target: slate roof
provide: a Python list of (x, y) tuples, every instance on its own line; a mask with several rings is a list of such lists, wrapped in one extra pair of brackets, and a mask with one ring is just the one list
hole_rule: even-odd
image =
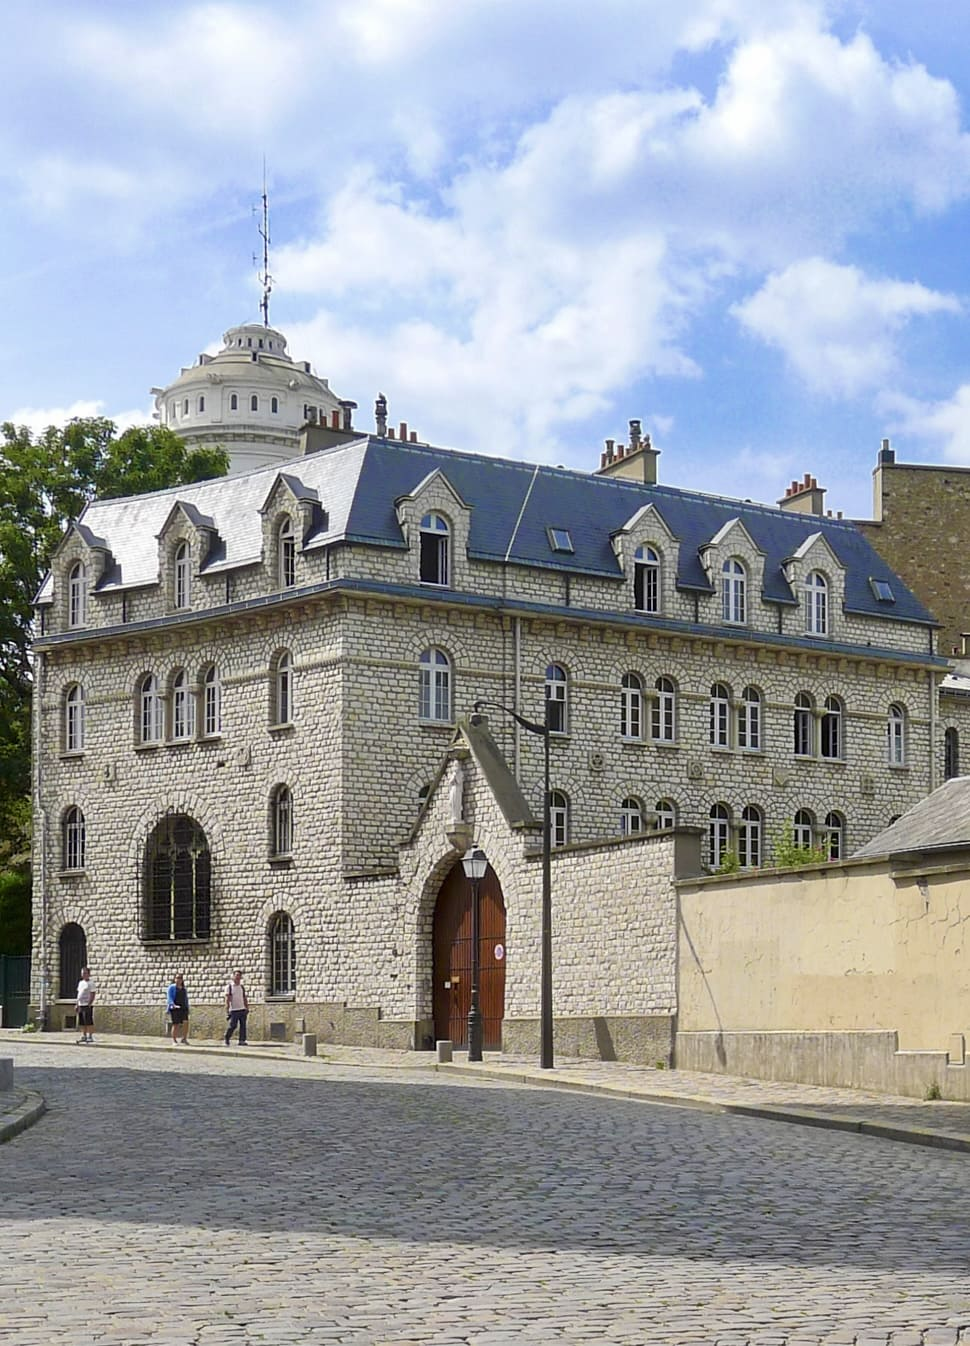
[(915, 805), (887, 828), (854, 853), (853, 858), (874, 858), (900, 852), (950, 849), (970, 845), (970, 777), (957, 777), (948, 781)]
[[(398, 548), (405, 546), (394, 505), (439, 469), (471, 508), (469, 551), (472, 558), (544, 567), (566, 572), (622, 579), (610, 539), (640, 509), (651, 502), (681, 545), (677, 583), (683, 588), (711, 592), (698, 550), (731, 520), (738, 519), (765, 556), (764, 599), (782, 604), (795, 601), (782, 566), (812, 534), (821, 533), (846, 569), (846, 609), (877, 617), (934, 624), (931, 616), (850, 521), (783, 512), (778, 508), (661, 485), (653, 486), (576, 471), (367, 436), (288, 462), (282, 475), (319, 499), (326, 523), (303, 544), (311, 549), (339, 539)], [(222, 544), (210, 561), (221, 569), (259, 561), (261, 545), (260, 507), (281, 469), (272, 467), (246, 474), (126, 499), (91, 503), (81, 517), (85, 526), (106, 540), (117, 566), (108, 587), (148, 584), (157, 580), (157, 534), (176, 500), (187, 502), (213, 522)], [(573, 553), (553, 552), (546, 532), (551, 527), (569, 529)], [(887, 604), (876, 598), (869, 579), (889, 580), (895, 601)], [(37, 599), (50, 601), (49, 579)]]

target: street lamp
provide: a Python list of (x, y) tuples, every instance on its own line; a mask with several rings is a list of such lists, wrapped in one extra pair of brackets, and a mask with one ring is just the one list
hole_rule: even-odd
[(526, 731), (544, 737), (544, 787), (542, 873), (540, 993), (540, 1069), (552, 1069), (554, 1064), (551, 936), (551, 835), (550, 770), (551, 700), (546, 698), (544, 724), (529, 721), (510, 708), (500, 703), (481, 700), (474, 702), (474, 716), (480, 716), (484, 709), (497, 709), (508, 715)]
[(480, 918), (479, 885), (485, 874), (488, 862), (484, 851), (479, 848), (471, 848), (463, 855), (462, 864), (472, 890), (472, 949), (471, 994), (468, 1018), (468, 1062), (482, 1062), (483, 1029), (480, 1005)]

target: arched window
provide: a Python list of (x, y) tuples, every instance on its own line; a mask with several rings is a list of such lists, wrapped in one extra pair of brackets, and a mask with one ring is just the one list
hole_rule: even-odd
[(83, 562), (77, 561), (70, 569), (68, 577), (68, 624), (72, 629), (84, 625), (86, 618), (86, 570)]
[(906, 762), (906, 715), (904, 707), (894, 703), (889, 708), (887, 723), (887, 759), (890, 766), (904, 766)]
[(721, 580), (722, 618), (724, 622), (732, 624), (744, 624), (746, 620), (746, 573), (744, 565), (734, 557), (723, 562)]
[(950, 727), (944, 731), (944, 779), (949, 780), (960, 775), (959, 752), (959, 734), (956, 728)]
[(626, 673), (621, 680), (621, 736), (626, 739), (637, 740), (642, 739), (643, 727), (643, 684), (641, 679), (636, 673)]
[(828, 696), (825, 701), (820, 724), (820, 753), (823, 758), (840, 759), (844, 756), (843, 733), (844, 712), (841, 700), (835, 696)]
[(172, 703), (171, 736), (173, 740), (182, 741), (192, 739), (195, 731), (195, 700), (189, 682), (188, 676), (184, 668), (175, 672), (172, 678)]
[(442, 650), (432, 647), (422, 652), (419, 663), (419, 718), (428, 721), (451, 722), (451, 665), (448, 657)]
[(86, 838), (84, 813), (76, 806), (72, 806), (64, 814), (62, 829), (62, 868), (66, 871), (76, 871), (85, 869)]
[(545, 694), (547, 704), (546, 708), (547, 722), (550, 732), (557, 734), (566, 734), (568, 730), (568, 676), (564, 668), (557, 664), (549, 664), (546, 669)]
[(83, 928), (75, 923), (68, 923), (62, 929), (59, 936), (59, 976), (58, 999), (74, 1001), (82, 967), (87, 965), (86, 937)]
[(795, 813), (794, 818), (792, 839), (795, 846), (807, 850), (815, 845), (815, 818), (812, 812), (803, 808)]
[(274, 790), (271, 797), (271, 854), (274, 858), (289, 857), (292, 851), (294, 822), (292, 794), (287, 786), (280, 784)]
[(292, 723), (294, 711), (294, 682), (292, 656), (288, 650), (282, 650), (275, 655), (272, 666), (272, 692), (271, 721), (277, 725), (286, 725)]
[(825, 576), (816, 570), (806, 576), (804, 587), (805, 615), (805, 629), (807, 634), (816, 635), (828, 635), (828, 585)]
[(258, 397), (256, 394), (252, 394), (250, 401), (251, 412), (258, 412)]
[(754, 752), (762, 750), (762, 696), (757, 688), (749, 685), (744, 688), (741, 695), (741, 702), (738, 719), (738, 746), (743, 750)]
[(447, 587), (450, 581), (450, 529), (447, 521), (438, 513), (429, 513), (422, 518), (420, 528), (420, 553), (419, 564), (420, 582)]
[(277, 414), (279, 410), (279, 400), (277, 396), (273, 396), (271, 399), (271, 414)]
[(723, 683), (717, 682), (712, 685), (710, 695), (709, 742), (713, 747), (730, 747), (730, 714), (731, 696), (729, 687)]
[(671, 743), (675, 741), (676, 729), (676, 698), (675, 685), (669, 677), (661, 676), (656, 679), (655, 686), (656, 694), (651, 707), (651, 737), (656, 742)]
[(221, 684), (218, 668), (214, 665), (210, 665), (205, 671), (203, 678), (203, 732), (206, 737), (218, 736), (221, 732)]
[(189, 411), (189, 399), (185, 398), (183, 402), (183, 415), (188, 417)]
[(230, 395), (230, 411), (238, 411), (238, 396), (235, 392)]
[(159, 689), (158, 680), (154, 674), (148, 673), (142, 679), (139, 686), (139, 742), (144, 743), (151, 743), (160, 741), (163, 735), (163, 704)]
[(287, 516), (281, 521), (278, 532), (278, 577), (280, 588), (291, 588), (295, 586), (296, 580), (296, 544), (292, 520)]
[(190, 606), (191, 598), (191, 548), (187, 542), (183, 541), (177, 545), (174, 557), (174, 605), (176, 609), (184, 609)]
[(644, 831), (644, 812), (642, 803), (638, 798), (630, 796), (622, 800), (620, 811), (620, 833), (624, 836), (638, 835)]
[(796, 756), (815, 756), (815, 730), (814, 703), (810, 693), (800, 692), (795, 696), (793, 725), (794, 737), (793, 747)]
[(201, 413), (205, 411), (205, 396), (201, 394), (198, 398), (198, 412)]
[(677, 810), (676, 805), (672, 800), (664, 798), (656, 802), (654, 810), (656, 820), (655, 825), (657, 830), (669, 830), (675, 828), (677, 821)]
[(660, 610), (660, 556), (653, 547), (644, 545), (637, 548), (634, 554), (634, 605), (637, 611), (657, 614)]
[(825, 816), (825, 834), (824, 843), (827, 854), (829, 860), (840, 860), (844, 858), (845, 848), (845, 819), (838, 811), (832, 811)]
[(194, 819), (183, 814), (167, 814), (154, 828), (146, 841), (143, 875), (143, 938), (147, 940), (200, 940), (209, 938), (211, 915), (211, 859), (208, 841), (203, 830)]
[(296, 960), (293, 921), (286, 912), (278, 912), (271, 920), (269, 930), (269, 956), (270, 968), (269, 991), (271, 996), (288, 996), (296, 993)]
[(556, 847), (561, 847), (567, 844), (569, 837), (569, 803), (568, 798), (563, 792), (554, 790), (550, 794), (550, 818), (551, 846)]
[(64, 747), (66, 752), (83, 752), (85, 745), (85, 700), (83, 688), (78, 684), (73, 684), (66, 692), (64, 703)]
[(708, 843), (708, 861), (711, 869), (718, 869), (730, 848), (730, 808), (725, 804), (719, 803), (712, 806), (709, 816)]
[(748, 805), (742, 811), (738, 839), (738, 853), (739, 863), (742, 868), (759, 868), (762, 862), (763, 818), (761, 811), (755, 805)]

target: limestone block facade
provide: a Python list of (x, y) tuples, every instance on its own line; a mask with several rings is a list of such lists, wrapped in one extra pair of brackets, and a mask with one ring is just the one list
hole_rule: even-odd
[[(485, 850), (505, 903), (503, 1043), (517, 1047), (536, 1038), (543, 742), (500, 710), (474, 732), (464, 721), (477, 701), (498, 703), (541, 725), (549, 705), (557, 1032), (577, 1050), (664, 1059), (675, 1007), (676, 875), (733, 862), (754, 870), (770, 863), (773, 841), (787, 829), (841, 859), (931, 790), (944, 773), (943, 729), (967, 713), (955, 689), (942, 712), (945, 661), (934, 654), (934, 621), (850, 525), (672, 489), (362, 436), (269, 470), (93, 506), (67, 532), (38, 598), (35, 701), (35, 1007), (53, 1024), (70, 1014), (71, 970), (82, 946), (99, 984), (99, 1013), (104, 1027), (161, 1029), (163, 990), (173, 970), (184, 971), (197, 1031), (219, 1030), (221, 991), (233, 967), (243, 967), (254, 1005), (253, 1033), (315, 1031), (325, 1040), (424, 1046), (442, 1033), (434, 1005), (439, 897), (461, 854), (449, 836), (444, 772), (460, 753), (468, 753), (462, 836)], [(506, 795), (478, 765), (483, 733), (500, 761)]]

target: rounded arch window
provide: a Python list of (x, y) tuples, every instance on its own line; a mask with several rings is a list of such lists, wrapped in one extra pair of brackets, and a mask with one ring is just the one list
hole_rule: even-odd
[(176, 609), (184, 609), (190, 606), (191, 598), (191, 548), (185, 540), (177, 545), (174, 556), (174, 605)]
[(677, 806), (671, 799), (664, 798), (657, 801), (654, 810), (656, 820), (655, 827), (659, 830), (671, 830), (677, 825)]
[(450, 545), (451, 531), (447, 520), (440, 514), (434, 512), (424, 515), (421, 521), (419, 535), (420, 541), (419, 576), (422, 583), (446, 586), (450, 583)]
[(809, 849), (814, 845), (815, 823), (815, 816), (810, 810), (800, 809), (794, 814), (793, 831), (793, 842), (795, 846), (804, 849)]
[(221, 732), (221, 681), (217, 666), (213, 664), (207, 667), (203, 675), (203, 732), (206, 737), (218, 736)]
[(419, 718), (423, 720), (449, 722), (451, 718), (451, 665), (447, 654), (439, 648), (431, 647), (422, 652), (419, 661)]
[(947, 727), (944, 732), (944, 779), (948, 780), (959, 776), (960, 772), (959, 745), (959, 731), (953, 727)]
[(86, 570), (84, 564), (78, 560), (70, 569), (68, 575), (68, 623), (70, 627), (75, 628), (84, 624), (86, 617)]
[(231, 411), (238, 411), (238, 395), (235, 393), (231, 393), (229, 405)]
[(642, 801), (636, 797), (630, 796), (622, 800), (620, 810), (620, 833), (624, 836), (640, 835), (644, 830), (644, 811)]
[(711, 686), (709, 712), (709, 742), (713, 747), (730, 747), (730, 726), (731, 692), (726, 683), (716, 682)]
[(902, 705), (895, 703), (889, 707), (887, 722), (887, 759), (890, 766), (904, 766), (906, 762), (906, 712)]
[(79, 871), (85, 869), (86, 859), (86, 830), (84, 814), (78, 806), (72, 806), (65, 811), (62, 824), (62, 868), (66, 871)]
[(280, 522), (277, 536), (278, 554), (278, 578), (281, 589), (292, 588), (296, 585), (296, 541), (292, 519), (286, 515)]
[(805, 629), (807, 634), (818, 635), (828, 635), (828, 583), (824, 575), (818, 571), (811, 571), (806, 578), (804, 585), (805, 613)]
[(820, 723), (820, 753), (823, 758), (840, 759), (844, 754), (843, 736), (844, 710), (841, 699), (831, 694), (825, 700)]
[(68, 688), (64, 700), (64, 748), (67, 753), (82, 752), (85, 746), (85, 698), (83, 688), (75, 683)]
[(271, 855), (275, 858), (285, 858), (291, 855), (293, 846), (294, 826), (293, 797), (289, 787), (284, 784), (276, 785), (271, 796)]
[(730, 848), (730, 834), (731, 816), (729, 807), (723, 803), (717, 803), (710, 809), (708, 836), (708, 858), (710, 868), (717, 869), (722, 865)]
[(547, 666), (545, 677), (545, 690), (547, 723), (551, 733), (564, 734), (568, 733), (568, 676), (566, 671), (561, 665), (553, 663)]
[(794, 752), (796, 756), (814, 756), (815, 736), (814, 701), (808, 692), (799, 692), (795, 696), (793, 725), (794, 737)]
[(647, 544), (637, 548), (634, 554), (634, 605), (636, 610), (647, 613), (658, 613), (660, 609), (660, 557), (655, 548)]
[(138, 695), (138, 735), (140, 743), (153, 743), (161, 740), (164, 732), (163, 719), (163, 703), (160, 693), (158, 678), (150, 672), (144, 675), (139, 684)]
[(723, 621), (730, 624), (745, 624), (747, 619), (746, 596), (746, 571), (744, 565), (737, 558), (730, 558), (723, 563), (721, 577), (722, 617)]
[(208, 841), (202, 827), (187, 814), (167, 814), (155, 825), (146, 842), (143, 866), (143, 938), (151, 941), (201, 940), (209, 938), (211, 931), (211, 855)]
[(272, 665), (272, 701), (271, 714), (272, 722), (277, 725), (284, 725), (292, 723), (294, 710), (294, 681), (292, 656), (289, 651), (284, 649), (275, 655)]
[(258, 412), (258, 397), (256, 394), (252, 394), (250, 401), (250, 408), (252, 412)]
[(741, 868), (758, 868), (762, 864), (763, 816), (761, 811), (756, 805), (746, 805), (742, 811), (738, 837), (738, 858)]
[(675, 741), (676, 733), (676, 689), (672, 679), (665, 676), (656, 678), (655, 687), (656, 695), (651, 706), (651, 735), (655, 742), (671, 743)]
[(635, 673), (625, 673), (621, 679), (621, 712), (620, 721), (621, 737), (633, 740), (641, 740), (643, 733), (643, 707), (644, 693), (642, 679)]
[(744, 750), (754, 752), (760, 751), (762, 747), (762, 713), (763, 699), (759, 689), (750, 685), (742, 690), (738, 721), (738, 746)]
[(64, 1000), (74, 1000), (81, 975), (81, 969), (87, 965), (86, 936), (83, 927), (75, 923), (68, 923), (62, 927), (58, 941), (58, 998)]
[(831, 811), (825, 817), (825, 833), (824, 842), (828, 860), (841, 860), (845, 854), (845, 820), (842, 814), (837, 811)]
[(553, 790), (550, 794), (550, 821), (551, 843), (552, 847), (561, 847), (566, 845), (569, 839), (569, 801), (567, 796), (563, 791)]
[(195, 731), (195, 701), (187, 673), (183, 668), (174, 672), (171, 683), (171, 738), (176, 741), (184, 741), (192, 738)]
[(288, 913), (282, 911), (275, 914), (270, 923), (268, 935), (270, 968), (269, 987), (271, 996), (288, 996), (296, 993), (296, 957), (293, 920)]

